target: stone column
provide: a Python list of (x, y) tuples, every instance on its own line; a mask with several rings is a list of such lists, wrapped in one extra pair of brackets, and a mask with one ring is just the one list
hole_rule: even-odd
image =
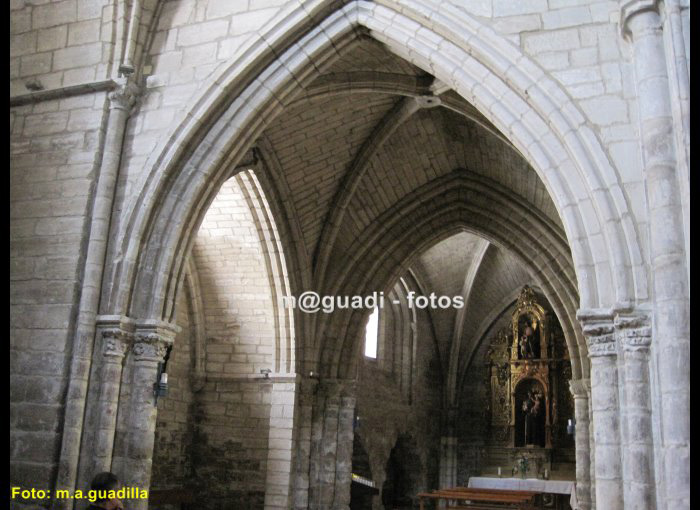
[(591, 510), (591, 493), (590, 474), (591, 470), (590, 457), (590, 445), (588, 388), (590, 384), (590, 380), (581, 379), (570, 381), (570, 390), (574, 398), (575, 416), (576, 423), (575, 428), (576, 470), (576, 491), (577, 499), (580, 505), (580, 510)]
[(590, 490), (591, 508), (596, 509), (595, 488), (595, 445), (594, 424), (591, 418), (593, 413), (592, 408), (592, 400), (591, 393), (590, 380), (589, 378), (586, 389), (588, 398), (588, 415), (589, 421), (588, 434), (590, 458), (589, 461), (589, 474)]
[(657, 482), (660, 492), (659, 499), (670, 509), (689, 508), (690, 486), (689, 459), (690, 440), (689, 315), (689, 287), (683, 230), (683, 218), (677, 160), (674, 148), (674, 128), (666, 58), (664, 48), (659, 2), (651, 0), (636, 0), (623, 3), (620, 22), (623, 35), (632, 41), (637, 89), (642, 152), (646, 177), (654, 310), (653, 314), (654, 360), (659, 383), (661, 462), (663, 474)]
[(125, 354), (133, 338), (133, 333), (121, 317), (111, 319), (102, 317), (98, 326), (102, 334), (102, 352), (99, 376), (99, 386), (97, 400), (95, 408), (96, 418), (95, 430), (92, 445), (92, 451), (91, 474), (111, 470), (112, 457), (116, 427), (118, 405)]
[(623, 509), (622, 473), (619, 416), (617, 354), (612, 313), (607, 311), (593, 310), (579, 310), (577, 317), (582, 325), (583, 332), (588, 344), (588, 353), (591, 364), (591, 381), (592, 419), (594, 427), (595, 461), (595, 499), (600, 508)]
[(628, 315), (618, 314), (615, 319), (616, 334), (624, 353), (624, 381), (626, 393), (626, 408), (625, 425), (627, 429), (624, 461), (625, 465), (624, 497), (626, 509), (641, 510), (655, 508), (653, 469), (653, 450), (650, 399), (649, 368), (649, 347), (651, 343), (651, 329), (647, 317), (642, 315)]
[[(168, 347), (172, 345), (177, 330), (169, 325), (160, 325), (155, 327), (137, 328), (133, 349), (133, 361), (131, 379), (131, 393), (128, 405), (128, 422), (125, 440), (126, 459), (124, 461), (123, 485), (148, 490), (150, 487), (151, 471), (157, 413), (155, 394), (155, 388), (159, 363), (163, 361)], [(144, 510), (148, 509), (148, 500), (134, 499), (127, 503), (129, 508)]]
[(317, 396), (313, 422), (312, 434), (309, 498), (309, 510), (347, 510), (349, 506), (354, 433), (353, 429), (356, 400), (355, 382), (342, 380), (321, 381)]
[[(446, 421), (444, 425), (444, 434), (441, 438), (440, 450), (441, 454), (440, 459), (439, 487), (444, 488), (455, 487), (457, 484), (457, 449), (458, 439), (455, 432), (455, 425), (458, 411), (458, 407), (450, 407), (447, 412)], [(444, 502), (440, 502), (441, 508)]]
[(286, 376), (272, 377), (272, 386), (270, 412), (270, 423), (268, 437), (268, 450), (264, 508), (268, 510), (288, 510), (291, 505), (291, 490), (293, 472), (292, 468), (294, 449), (294, 431), (297, 388), (298, 384), (297, 378), (293, 373)]
[[(55, 488), (72, 490), (76, 488), (79, 463), (90, 456), (80, 450), (83, 430), (91, 363), (96, 330), (96, 322), (102, 286), (105, 257), (109, 234), (109, 227), (125, 131), (130, 112), (141, 91), (130, 82), (123, 81), (118, 88), (109, 94), (109, 114), (102, 152), (102, 158), (91, 216), (90, 233), (86, 254), (83, 263), (85, 267), (75, 332), (72, 347), (70, 373), (66, 398), (60, 457)], [(52, 508), (66, 510), (74, 506), (70, 499), (56, 499)]]
[(312, 446), (311, 445), (311, 437), (314, 403), (316, 398), (317, 380), (310, 378), (302, 378), (298, 387), (297, 407), (295, 411), (295, 442), (296, 454), (294, 468), (294, 485), (293, 506), (294, 510), (305, 510), (309, 509), (310, 463)]
[(451, 436), (443, 436), (441, 440), (440, 477), (439, 484), (440, 488), (456, 487), (456, 474), (457, 468), (456, 463), (457, 437)]

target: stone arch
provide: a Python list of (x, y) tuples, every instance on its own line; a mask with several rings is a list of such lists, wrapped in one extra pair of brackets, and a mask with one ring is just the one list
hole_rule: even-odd
[(201, 292), (201, 287), (196, 267), (191, 257), (187, 261), (187, 267), (185, 275), (185, 281), (193, 323), (192, 327), (193, 331), (192, 339), (194, 346), (194, 352), (193, 375), (196, 380), (204, 378), (205, 368), (205, 322)]
[[(512, 252), (528, 269), (553, 307), (562, 324), (572, 359), (574, 378), (588, 374), (588, 366), (585, 362), (587, 350), (579, 329), (574, 324), (577, 300), (576, 283), (566, 242), (562, 234), (544, 218), (532, 215), (509, 196), (500, 191), (495, 183), (483, 177), (476, 177), (465, 171), (456, 171), (428, 184), (402, 199), (398, 205), (376, 219), (363, 236), (350, 251), (355, 254), (352, 262), (326, 292), (335, 295), (359, 295), (388, 288), (421, 252), (456, 232), (466, 230), (481, 236), (494, 244)], [(342, 377), (353, 373), (358, 355), (360, 333), (357, 324), (364, 324), (362, 316), (366, 311), (355, 311), (334, 314), (321, 323), (317, 333), (325, 338), (342, 339), (338, 346), (328, 344), (318, 353), (320, 364), (334, 376)]]
[[(382, 6), (354, 0), (339, 8), (331, 0), (287, 6), (261, 30), (260, 40), (252, 41), (240, 58), (216, 77), (174, 131), (165, 138), (148, 161), (140, 192), (126, 208), (128, 218), (116, 237), (123, 243), (117, 246), (107, 306), (112, 312), (162, 319), (170, 315), (183, 261), (202, 215), (232, 165), (236, 163), (268, 123), (318, 74), (319, 65), (338, 54), (359, 29), (369, 30), (371, 36), (388, 45), (391, 50), (450, 85), (500, 129), (538, 173), (560, 213), (571, 248), (581, 308), (593, 308), (646, 297), (647, 283), (637, 236), (619, 180), (601, 144), (565, 91), (509, 42), (464, 12), (445, 4), (438, 10), (431, 1), (384, 2)], [(297, 273), (300, 261), (292, 261)]]

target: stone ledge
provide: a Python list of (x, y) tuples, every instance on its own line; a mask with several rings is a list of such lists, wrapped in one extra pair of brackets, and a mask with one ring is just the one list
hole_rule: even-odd
[(43, 90), (15, 96), (10, 98), (10, 107), (22, 106), (50, 100), (66, 98), (73, 96), (98, 92), (109, 91), (116, 89), (119, 85), (115, 80), (109, 79), (106, 80), (91, 82), (53, 89)]

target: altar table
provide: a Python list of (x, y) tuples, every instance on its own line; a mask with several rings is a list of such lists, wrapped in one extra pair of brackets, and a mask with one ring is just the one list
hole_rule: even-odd
[(468, 484), (468, 488), (519, 490), (558, 494), (570, 494), (570, 505), (573, 510), (579, 509), (576, 493), (576, 485), (574, 481), (564, 480), (547, 480), (527, 478), (526, 479), (516, 478), (476, 477), (470, 477)]

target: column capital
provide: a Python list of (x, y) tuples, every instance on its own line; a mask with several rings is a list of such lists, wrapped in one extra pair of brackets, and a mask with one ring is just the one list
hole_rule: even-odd
[(133, 339), (133, 333), (116, 328), (111, 328), (102, 330), (102, 351), (103, 357), (110, 357), (123, 358), (125, 355)]
[(611, 309), (580, 309), (577, 313), (577, 317), (582, 327), (582, 331), (587, 341), (589, 357), (609, 356), (613, 356), (617, 354), (614, 331), (614, 315)]
[(96, 328), (101, 332), (102, 338), (102, 353), (103, 357), (110, 357), (123, 358), (131, 344), (133, 340), (134, 323), (129, 317), (114, 315), (99, 315), (96, 321)]
[(620, 13), (620, 21), (619, 23), (621, 35), (624, 39), (629, 39), (633, 38), (633, 32), (629, 25), (630, 20), (634, 18), (638, 14), (645, 12), (652, 12), (659, 13), (659, 0), (628, 0), (622, 2)]
[(118, 80), (119, 86), (108, 94), (111, 109), (120, 109), (124, 110), (128, 113), (136, 103), (140, 96), (142, 91), (140, 87), (127, 80)]
[(651, 344), (651, 322), (649, 317), (646, 313), (640, 312), (630, 312), (632, 313), (617, 314), (614, 321), (616, 333), (619, 342), (625, 351), (647, 350)]
[(182, 329), (174, 324), (157, 321), (144, 321), (136, 325), (133, 352), (137, 361), (162, 361), (168, 348), (173, 344), (176, 334)]
[(318, 379), (310, 377), (299, 377), (298, 381), (299, 385), (299, 394), (314, 394), (316, 391), (319, 383)]
[(137, 333), (134, 344), (133, 351), (136, 361), (155, 361), (159, 362), (163, 360), (169, 346), (172, 345), (172, 340), (160, 336), (156, 334), (151, 334)]
[(575, 399), (580, 398), (588, 398), (591, 388), (590, 383), (590, 379), (586, 378), (580, 379), (573, 379), (569, 381), (569, 388), (571, 393)]

